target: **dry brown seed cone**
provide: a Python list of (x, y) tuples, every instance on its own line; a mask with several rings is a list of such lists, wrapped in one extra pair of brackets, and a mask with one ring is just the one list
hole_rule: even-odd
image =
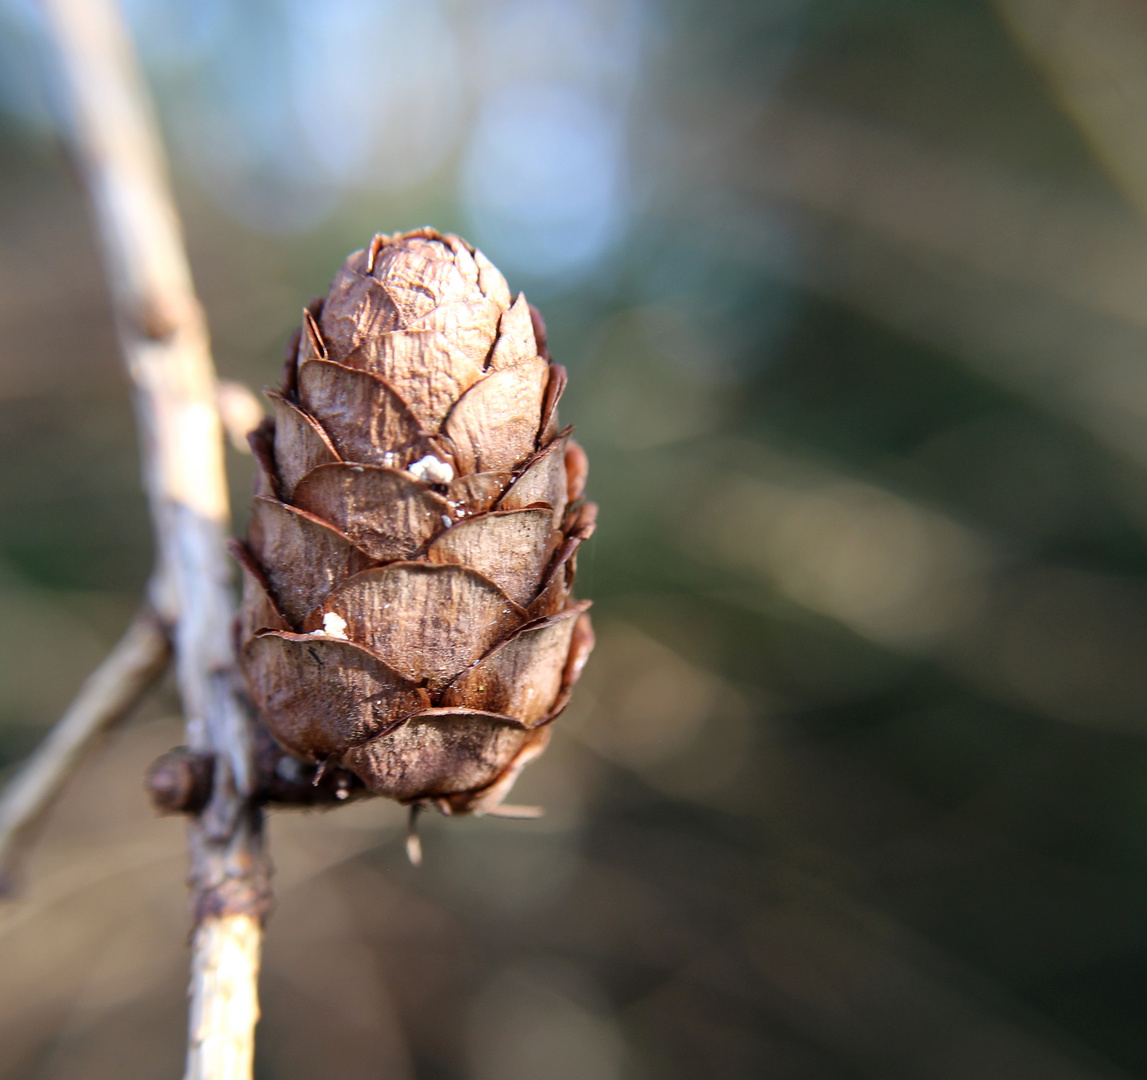
[(549, 361), (541, 321), (522, 295), (514, 299), (498, 269), (458, 237), (424, 229), (402, 235), (380, 236), (347, 259), (324, 301), (308, 309), (280, 391), (268, 393), (275, 414), (251, 438), (262, 471), (246, 543), (234, 544), (245, 582), (239, 625), (241, 663), (254, 700), (274, 737), (294, 755), (351, 769), (373, 792), (409, 802), (433, 801), (446, 812), (484, 812), (500, 804), (522, 766), (544, 748), (551, 720), (563, 709), (593, 643), (586, 603), (571, 600), (576, 548), (593, 530), (596, 506), (582, 501), (586, 456), (556, 421), (566, 372)]

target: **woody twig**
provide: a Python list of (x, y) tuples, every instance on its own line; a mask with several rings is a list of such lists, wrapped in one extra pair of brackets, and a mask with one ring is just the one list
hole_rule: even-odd
[(228, 529), (228, 505), (216, 384), (204, 317), (197, 301), (150, 98), (115, 0), (45, 0), (71, 106), (75, 153), (90, 196), (109, 281), (119, 341), (133, 389), (147, 489), (157, 536), (158, 566), (150, 601), (170, 628), (189, 748), (214, 762), (210, 800), (189, 826), (195, 913), (187, 1080), (243, 1080), (251, 1075), (261, 926), (268, 898), (260, 812), (253, 797), (255, 777), (251, 720), (234, 691), (234, 661), (230, 638), (232, 607), (224, 539)]
[(129, 713), (167, 668), (170, 654), (168, 637), (149, 603), (135, 617), (121, 639), (101, 665), (87, 678), (73, 702), (45, 739), (0, 792), (0, 894), (14, 874), (16, 862), (38, 824), (94, 744), (125, 715)]

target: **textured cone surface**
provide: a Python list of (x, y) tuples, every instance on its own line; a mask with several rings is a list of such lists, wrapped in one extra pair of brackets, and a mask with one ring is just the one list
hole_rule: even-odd
[(241, 660), (252, 696), (275, 739), (296, 756), (350, 768), (374, 792), (408, 802), (433, 800), (447, 813), (486, 812), (502, 801), (521, 768), (546, 746), (549, 722), (563, 709), (593, 643), (585, 603), (571, 599), (577, 547), (592, 531), (596, 508), (581, 501), (586, 457), (556, 421), (566, 371), (549, 361), (539, 317), (484, 256), (457, 237), (426, 230), (380, 237), (348, 258), (321, 304), (310, 307), (280, 390), (267, 392), (275, 414), (251, 438), (261, 472), (247, 541), (232, 548), (243, 569)]

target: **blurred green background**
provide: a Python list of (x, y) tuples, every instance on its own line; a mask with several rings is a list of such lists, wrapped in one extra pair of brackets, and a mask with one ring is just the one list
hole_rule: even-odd
[[(473, 239), (547, 315), (554, 354), (572, 373), (562, 412), (588, 450), (602, 525), (582, 559), (580, 593), (594, 598), (599, 644), (574, 703), (514, 797), (548, 807), (541, 822), (427, 821), (421, 870), (405, 865), (398, 810), (380, 802), (271, 820), (279, 906), (269, 928), (257, 1066), (259, 1079), (600, 1080), (1147, 1077), (1147, 10), (1134, 0), (177, 0), (130, 0), (126, 7), (158, 97), (195, 269), (222, 374), (257, 387), (273, 381), (301, 307), (372, 234), (431, 223)], [(33, 0), (0, 0), (0, 767), (8, 771), (34, 745), (129, 618), (149, 570), (150, 540), (131, 417), (87, 214), (63, 146), (53, 63)], [(182, 1060), (187, 954), (182, 825), (152, 818), (138, 780), (148, 760), (180, 739), (170, 687), (102, 749), (52, 816), (17, 901), (0, 908), (0, 1076), (13, 1080), (174, 1077)], [(239, 528), (251, 486), (251, 459), (231, 456)]]

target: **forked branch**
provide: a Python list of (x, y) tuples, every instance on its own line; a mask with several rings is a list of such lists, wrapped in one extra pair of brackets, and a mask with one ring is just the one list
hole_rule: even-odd
[(228, 505), (215, 377), (203, 314), (196, 298), (150, 98), (115, 0), (45, 0), (70, 101), (76, 154), (92, 202), (112, 294), (118, 336), (134, 392), (146, 484), (156, 530), (159, 558), (153, 604), (172, 631), (188, 748), (213, 759), (215, 772), (210, 801), (189, 827), (196, 914), (187, 1080), (243, 1080), (251, 1074), (259, 945), (267, 895), (260, 812), (251, 797), (254, 781), (251, 721), (235, 692), (230, 631), (232, 608), (224, 540), (228, 527)]

